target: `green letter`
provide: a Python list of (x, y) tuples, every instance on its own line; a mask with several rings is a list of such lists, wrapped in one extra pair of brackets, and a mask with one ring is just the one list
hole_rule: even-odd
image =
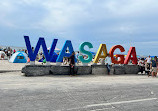
[(86, 59), (83, 58), (83, 56), (79, 56), (79, 60), (83, 63), (90, 63), (88, 62), (92, 61), (93, 56), (92, 56), (91, 52), (85, 50), (84, 47), (85, 46), (87, 45), (89, 48), (93, 48), (93, 45), (89, 42), (85, 42), (79, 45), (81, 46), (79, 48), (80, 52), (85, 54), (88, 55), (88, 58)]

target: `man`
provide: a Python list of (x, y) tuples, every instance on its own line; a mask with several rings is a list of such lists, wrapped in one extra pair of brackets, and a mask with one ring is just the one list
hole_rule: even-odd
[(145, 68), (146, 66), (146, 71), (148, 71), (147, 75), (148, 73), (148, 76), (150, 76), (151, 72), (150, 74), (151, 67), (150, 69), (151, 65), (152, 57), (151, 59), (150, 55), (146, 58), (145, 63), (146, 61)]
[(145, 69), (144, 64), (145, 66), (144, 58), (141, 58), (138, 62), (139, 67), (140, 65), (140, 71), (142, 75), (144, 70), (145, 72)]
[(11, 49), (12, 48), (8, 47), (8, 51), (7, 55), (10, 60), (11, 55), (12, 51), (11, 53)]
[(110, 73), (111, 66), (112, 62), (111, 59), (110, 54), (107, 54), (107, 57), (105, 59), (105, 64), (107, 65), (108, 73), (109, 75)]
[(146, 62), (149, 69), (150, 71), (150, 67), (152, 59), (150, 56), (150, 55), (146, 58)]
[(156, 77), (157, 75), (157, 57), (155, 55), (154, 60), (152, 60), (151, 64), (152, 68), (151, 66), (152, 72), (152, 77)]
[(75, 52), (72, 52), (72, 54), (69, 58), (70, 65), (69, 63), (70, 69), (70, 75), (74, 75), (75, 74), (74, 70), (75, 66)]

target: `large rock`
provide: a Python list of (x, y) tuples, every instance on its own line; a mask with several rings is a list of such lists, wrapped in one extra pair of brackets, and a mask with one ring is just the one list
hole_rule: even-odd
[(138, 74), (139, 70), (139, 66), (137, 65), (124, 65), (125, 69), (125, 73), (128, 74)]
[(78, 75), (89, 74), (93, 73), (92, 72), (91, 66), (78, 66), (76, 67), (77, 71), (76, 71)]
[(70, 70), (69, 66), (51, 66), (50, 71), (51, 74), (56, 75), (69, 75), (70, 74)]
[(107, 66), (105, 65), (94, 65), (90, 66), (92, 67), (92, 74), (98, 75), (102, 74), (103, 75), (107, 75), (108, 73)]
[[(68, 75), (70, 74), (70, 70), (69, 66), (59, 66), (49, 65), (51, 66), (45, 65), (26, 65), (26, 66), (22, 68), (22, 73), (26, 73), (23, 75), (28, 76), (37, 76), (50, 75), (48, 74), (55, 75)], [(90, 66), (75, 66), (75, 71), (77, 75), (88, 74), (103, 75), (107, 75), (108, 73), (107, 66), (105, 65), (94, 65)], [(137, 74), (139, 70), (139, 66), (135, 65), (112, 65), (110, 72), (110, 74)]]
[(52, 66), (42, 65), (26, 65), (26, 66), (22, 68), (22, 74), (23, 72), (25, 76), (38, 76), (49, 75), (50, 73), (50, 67)]
[(110, 74), (121, 75), (121, 74), (125, 74), (125, 69), (123, 65), (112, 65), (111, 69)]
[(115, 71), (115, 70), (111, 65), (110, 74), (110, 75), (114, 75)]
[[(68, 66), (51, 66), (51, 71), (50, 69), (51, 74), (56, 75), (69, 75), (70, 73), (70, 67)], [(75, 66), (75, 70), (74, 70), (77, 75), (90, 74), (91, 74), (91, 67), (89, 66)]]

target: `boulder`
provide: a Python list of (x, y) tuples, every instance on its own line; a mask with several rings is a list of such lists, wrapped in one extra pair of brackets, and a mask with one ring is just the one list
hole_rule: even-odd
[(128, 74), (138, 74), (139, 70), (139, 66), (137, 65), (124, 65), (125, 69), (125, 73)]
[(91, 66), (76, 66), (77, 70), (76, 73), (77, 71), (77, 75), (81, 75), (85, 74), (88, 75), (86, 74), (91, 74), (92, 72)]
[(26, 65), (26, 66), (22, 68), (22, 74), (23, 72), (25, 76), (40, 76), (49, 75), (50, 73), (50, 67), (52, 66), (42, 65)]
[(112, 65), (111, 69), (111, 73), (110, 71), (111, 75), (112, 73), (116, 75), (126, 74), (125, 73), (125, 69), (123, 65)]
[(70, 70), (69, 66), (54, 66), (52, 65), (50, 69), (50, 73), (54, 75), (69, 75), (70, 74)]
[(92, 74), (97, 75), (107, 75), (108, 74), (108, 70), (106, 65), (94, 65), (90, 66), (92, 67)]

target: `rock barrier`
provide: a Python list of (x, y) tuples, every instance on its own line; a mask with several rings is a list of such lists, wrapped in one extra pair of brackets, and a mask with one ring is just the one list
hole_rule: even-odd
[[(70, 74), (70, 70), (69, 66), (63, 66), (47, 65), (26, 65), (26, 66), (22, 68), (22, 74), (23, 72), (25, 76), (36, 76), (53, 75), (68, 75)], [(107, 66), (105, 65), (92, 65), (90, 66), (75, 66), (75, 73), (78, 75), (86, 75), (90, 74), (97, 75), (108, 75), (108, 73)], [(111, 67), (110, 74), (118, 75), (131, 74), (138, 74), (139, 70), (139, 66), (135, 65), (112, 65)]]

